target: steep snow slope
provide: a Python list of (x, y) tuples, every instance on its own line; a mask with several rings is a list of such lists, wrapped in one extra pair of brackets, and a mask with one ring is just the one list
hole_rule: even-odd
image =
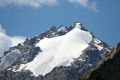
[(92, 36), (89, 32), (81, 30), (81, 27), (79, 23), (78, 22), (75, 26), (75, 28), (71, 30), (71, 31), (66, 34), (62, 36), (50, 38), (45, 38), (39, 41), (36, 45), (37, 47), (38, 45), (41, 49), (43, 51), (39, 53), (34, 59), (34, 60), (26, 64), (21, 64), (20, 68), (18, 69), (20, 70), (25, 69), (23, 70), (28, 70), (32, 71), (34, 75), (38, 76), (39, 75), (44, 75), (48, 73), (55, 67), (63, 65), (64, 66), (69, 66), (70, 64), (74, 59), (74, 58), (78, 58), (82, 53), (82, 51), (86, 49), (89, 45), (89, 44), (92, 40)]

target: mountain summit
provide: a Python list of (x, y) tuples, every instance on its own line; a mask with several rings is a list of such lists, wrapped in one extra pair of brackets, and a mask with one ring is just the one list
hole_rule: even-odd
[[(106, 55), (110, 55), (107, 53), (110, 52), (110, 49), (108, 45), (102, 41), (98, 39), (90, 32), (86, 29), (85, 29), (81, 23), (76, 23), (69, 27), (62, 26), (58, 27), (52, 27), (46, 31), (32, 38), (27, 38), (25, 42), (21, 43), (16, 46), (10, 48), (9, 51), (5, 51), (4, 55), (1, 59), (0, 67), (1, 73), (5, 73), (5, 71), (8, 73), (14, 74), (18, 74), (13, 78), (20, 76), (20, 75), (23, 71), (25, 73), (29, 71), (31, 73), (29, 74), (23, 74), (31, 77), (28, 77), (32, 80), (36, 79), (43, 80), (75, 80), (80, 76), (85, 74), (89, 74), (88, 71), (90, 72), (98, 66), (102, 61), (105, 57)], [(7, 75), (12, 77), (10, 80), (12, 80), (13, 76), (13, 75)], [(22, 77), (20, 78), (26, 80), (26, 77), (22, 78)], [(4, 76), (4, 75), (5, 74), (1, 75)]]

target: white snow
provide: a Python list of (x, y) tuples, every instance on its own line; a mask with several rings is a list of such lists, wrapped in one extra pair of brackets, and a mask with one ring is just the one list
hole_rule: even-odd
[(74, 58), (78, 58), (82, 53), (82, 51), (86, 49), (89, 45), (89, 44), (92, 40), (92, 35), (88, 32), (84, 31), (79, 28), (80, 27), (79, 23), (75, 28), (66, 34), (62, 36), (51, 38), (45, 38), (41, 40), (42, 41), (38, 42), (39, 43), (35, 45), (38, 46), (39, 46), (43, 52), (40, 52), (34, 59), (34, 60), (26, 64), (21, 64), (20, 69), (19, 67), (19, 71), (23, 69), (32, 71), (35, 76), (42, 75), (44, 75), (48, 73), (55, 67), (63, 65), (64, 66), (69, 66), (71, 62), (72, 62)]
[(94, 39), (95, 44), (97, 44), (101, 43), (101, 41), (95, 38)]
[(105, 47), (99, 46), (101, 45), (94, 44), (98, 49), (100, 51)]
[(93, 40), (95, 44), (94, 44), (98, 49), (99, 50), (101, 51), (104, 47), (103, 47), (100, 45), (98, 45), (102, 42), (101, 41), (95, 38), (93, 39), (95, 40)]
[(81, 28), (81, 23), (75, 23), (75, 27), (78, 28), (82, 29)]
[(68, 31), (66, 27), (65, 26), (61, 26), (57, 31), (59, 32), (62, 31), (66, 31), (67, 32)]

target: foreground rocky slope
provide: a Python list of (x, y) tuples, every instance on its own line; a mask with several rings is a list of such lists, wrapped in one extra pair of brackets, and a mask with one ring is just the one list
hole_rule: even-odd
[(120, 80), (120, 43), (118, 43), (117, 47), (112, 50), (112, 55), (108, 57), (109, 59), (102, 64), (101, 65), (99, 68), (92, 72), (89, 78), (87, 79), (90, 80)]

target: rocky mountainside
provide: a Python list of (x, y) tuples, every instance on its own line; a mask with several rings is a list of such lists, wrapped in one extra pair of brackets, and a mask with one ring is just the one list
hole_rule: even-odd
[(100, 63), (102, 63), (105, 58), (111, 54), (110, 52), (111, 50), (107, 44), (100, 40), (96, 38), (93, 34), (83, 27), (83, 25), (79, 23), (76, 23), (69, 27), (62, 26), (58, 27), (55, 27), (55, 26), (40, 34), (32, 38), (27, 38), (24, 42), (17, 45), (18, 46), (10, 47), (9, 51), (5, 51), (4, 54), (4, 55), (0, 60), (0, 80), (76, 80), (80, 77), (79, 76), (85, 75), (89, 75), (91, 71), (98, 67)]
[(104, 63), (100, 65), (100, 67), (93, 71), (88, 79), (89, 80), (120, 80), (120, 43), (118, 43), (117, 47), (113, 49), (111, 53), (112, 53), (112, 55), (108, 57), (108, 60), (104, 62)]

